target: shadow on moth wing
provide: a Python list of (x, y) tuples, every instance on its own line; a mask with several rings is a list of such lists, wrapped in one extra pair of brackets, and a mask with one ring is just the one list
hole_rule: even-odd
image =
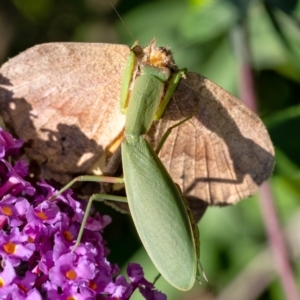
[(174, 180), (181, 188), (185, 196), (191, 196), (202, 200), (211, 205), (223, 205), (232, 204), (255, 193), (259, 185), (272, 174), (274, 163), (274, 149), (268, 133), (259, 117), (240, 101), (218, 86), (207, 79), (197, 74), (187, 72), (186, 78), (182, 79), (162, 118), (152, 128), (149, 133), (149, 140), (154, 146), (168, 128), (188, 116), (193, 116), (190, 120), (175, 128), (166, 141), (159, 156)]
[[(47, 129), (47, 126), (37, 131), (33, 123), (32, 119), (41, 118), (33, 113), (32, 105), (23, 98), (14, 98), (12, 92), (0, 86), (0, 108), (3, 119), (10, 131), (24, 140), (24, 148), (31, 166), (40, 165), (40, 170), (35, 169), (33, 172), (37, 177), (41, 177), (48, 180), (54, 180), (60, 183), (64, 184), (71, 180), (74, 175), (84, 173), (99, 157), (99, 153), (103, 153), (103, 148), (94, 141), (90, 139), (82, 132), (78, 126), (59, 123), (55, 124), (57, 130)], [(0, 79), (0, 85), (10, 85), (9, 80), (2, 76)], [(80, 157), (84, 158), (81, 163)]]

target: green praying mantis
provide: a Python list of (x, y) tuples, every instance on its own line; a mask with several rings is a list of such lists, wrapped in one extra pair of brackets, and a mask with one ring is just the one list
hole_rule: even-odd
[[(130, 53), (128, 46), (102, 44), (52, 43), (33, 47), (5, 63), (0, 71), (0, 103), (6, 120), (28, 144), (28, 156), (43, 166), (49, 166), (52, 171), (58, 173), (70, 172), (81, 173), (85, 170), (86, 156), (96, 152), (92, 139), (105, 149), (97, 148), (98, 153), (109, 147), (120, 133), (124, 125), (124, 119), (119, 112), (120, 84), (122, 80), (121, 105), (126, 114), (125, 135), (122, 144), (122, 158), (124, 178), (96, 177), (80, 177), (81, 180), (125, 183), (129, 206), (138, 232), (145, 247), (160, 273), (173, 285), (179, 289), (189, 290), (199, 274), (199, 241), (197, 229), (191, 218), (189, 210), (180, 191), (174, 182), (178, 183), (184, 195), (192, 196), (208, 203), (220, 205), (233, 203), (254, 193), (259, 185), (271, 175), (274, 161), (274, 150), (266, 130), (257, 116), (232, 96), (200, 75), (177, 70), (164, 49), (156, 48), (153, 42), (144, 50), (135, 45)], [(124, 198), (111, 195), (96, 195), (88, 203), (87, 212), (93, 199), (124, 201)], [(158, 142), (169, 127), (175, 128), (168, 138), (162, 138), (163, 147)], [(74, 133), (73, 129), (78, 126), (89, 138)], [(149, 137), (150, 146), (144, 138), (145, 133)], [(158, 143), (159, 158), (154, 150)], [(53, 134), (54, 130), (58, 130), (60, 134)]]
[[(121, 145), (122, 161), (124, 178), (81, 176), (75, 179), (58, 192), (59, 195), (76, 181), (94, 181), (116, 183), (124, 183), (128, 202), (132, 218), (141, 240), (148, 254), (161, 275), (172, 285), (178, 289), (185, 291), (191, 289), (201, 268), (199, 260), (200, 250), (198, 228), (194, 223), (190, 212), (179, 188), (174, 182), (155, 152), (147, 141), (144, 136), (151, 127), (153, 120), (160, 118), (184, 73), (184, 70), (177, 70), (171, 54), (167, 49), (156, 47), (155, 39), (144, 50), (137, 44), (132, 46), (123, 78), (121, 94), (121, 109), (126, 115), (124, 138)], [(89, 212), (90, 206), (93, 200), (100, 200), (127, 201), (124, 197), (100, 194), (92, 196), (89, 202), (77, 241), (76, 247), (80, 241)]]

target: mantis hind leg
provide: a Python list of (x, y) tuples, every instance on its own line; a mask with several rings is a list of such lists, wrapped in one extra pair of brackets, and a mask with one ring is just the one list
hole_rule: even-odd
[[(127, 202), (127, 198), (125, 197), (113, 195), (103, 194), (94, 194), (89, 198), (88, 202), (82, 222), (77, 239), (72, 251), (74, 251), (80, 243), (85, 226), (88, 218), (92, 203), (94, 201), (103, 202), (101, 201), (108, 200), (122, 202)], [(75, 178), (65, 186), (56, 193), (50, 198), (50, 201), (52, 201), (73, 185), (76, 182), (84, 182), (86, 181), (91, 182), (118, 183), (124, 183), (124, 179), (117, 177), (101, 176), (83, 175), (85, 176), (80, 176)]]
[(77, 239), (72, 251), (74, 251), (80, 243), (83, 233), (89, 214), (91, 207), (93, 201), (103, 202), (104, 200), (108, 200), (122, 202), (126, 202), (127, 204), (127, 198), (125, 197), (112, 195), (104, 194), (94, 194), (89, 198), (87, 206), (85, 210), (84, 216), (82, 222)]

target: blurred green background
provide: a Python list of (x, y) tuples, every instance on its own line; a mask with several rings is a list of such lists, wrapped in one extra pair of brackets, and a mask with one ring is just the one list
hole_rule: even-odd
[[(276, 149), (276, 164), (273, 176), (270, 181), (275, 205), (282, 228), (288, 228), (289, 250), (294, 256), (290, 258), (296, 280), (300, 287), (300, 171), (300, 1), (290, 0), (247, 1), (237, 0), (218, 1), (208, 0), (138, 0), (110, 0), (124, 20), (126, 26), (121, 22), (108, 0), (1, 0), (0, 5), (0, 63), (28, 48), (38, 43), (66, 41), (124, 43), (130, 45), (137, 39), (144, 46), (155, 36), (159, 45), (169, 45), (174, 53), (175, 59), (179, 67), (185, 67), (192, 71), (202, 74), (237, 96), (240, 90), (241, 54), (245, 45), (239, 44), (236, 33), (246, 29), (248, 33), (247, 39), (258, 101), (259, 112), (269, 131)], [(169, 299), (275, 299), (287, 299), (275, 271), (275, 260), (267, 250), (268, 243), (258, 197), (255, 196), (232, 207), (224, 208), (209, 208), (199, 224), (201, 239), (201, 261), (210, 282), (196, 283), (191, 292), (181, 293), (175, 290), (161, 278), (156, 287), (167, 294)], [(106, 230), (105, 234), (111, 253), (109, 259), (124, 268), (129, 261), (142, 263), (148, 280), (154, 279), (156, 271), (142, 248), (129, 217), (117, 213), (109, 208), (101, 206), (101, 214), (107, 213), (113, 216), (113, 222)], [(138, 293), (133, 299), (142, 299)]]

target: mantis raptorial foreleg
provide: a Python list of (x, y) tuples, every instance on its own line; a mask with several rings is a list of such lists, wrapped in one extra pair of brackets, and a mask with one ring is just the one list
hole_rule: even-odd
[(156, 152), (158, 155), (161, 150), (165, 142), (171, 133), (173, 129), (174, 129), (184, 123), (191, 119), (194, 116), (192, 115), (187, 117), (170, 127), (169, 127), (163, 135), (156, 148), (155, 152)]

